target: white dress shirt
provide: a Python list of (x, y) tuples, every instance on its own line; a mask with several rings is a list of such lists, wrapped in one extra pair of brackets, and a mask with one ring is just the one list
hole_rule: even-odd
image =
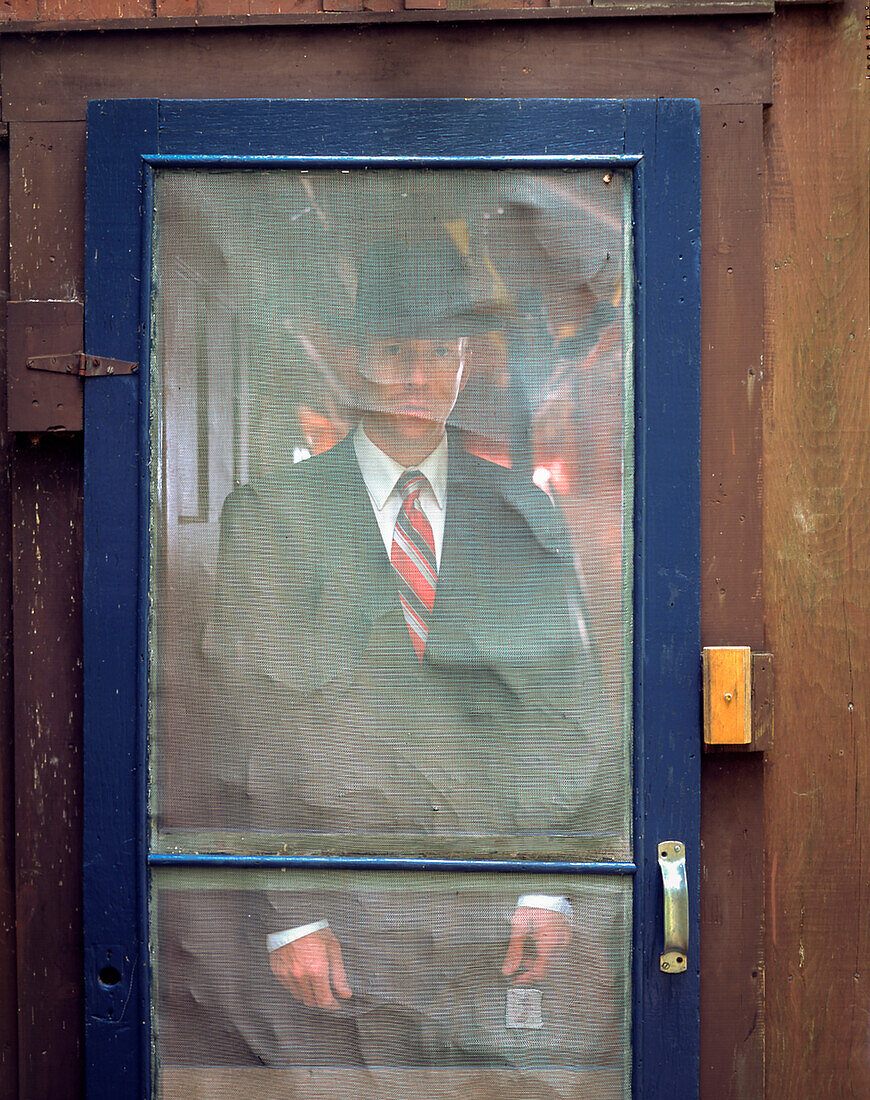
[[(391, 552), (395, 525), (403, 499), (395, 486), (407, 470), (370, 441), (360, 422), (353, 435), (354, 450), (388, 556)], [(420, 492), (418, 502), (432, 528), (435, 546), (436, 562), (439, 569), (444, 535), (448, 462), (448, 442), (446, 432), (440, 443), (424, 460), (412, 468), (421, 472), (427, 480)], [(267, 950), (272, 951), (303, 937), (328, 927), (326, 919), (267, 935)], [(571, 909), (568, 898), (539, 894), (521, 896), (516, 905), (555, 911), (570, 919)]]
[[(388, 556), (391, 552), (395, 525), (403, 499), (395, 487), (406, 469), (376, 446), (369, 438), (360, 424), (354, 432), (353, 441), (354, 450)], [(418, 496), (418, 504), (432, 527), (437, 567), (440, 568), (444, 532), (448, 461), (448, 443), (446, 433), (435, 450), (413, 469), (419, 470), (427, 479)]]

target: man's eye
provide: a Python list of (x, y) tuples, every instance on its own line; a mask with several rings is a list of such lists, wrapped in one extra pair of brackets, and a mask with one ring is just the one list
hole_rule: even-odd
[(399, 345), (393, 344), (385, 347), (384, 352), (385, 355), (394, 358), (398, 356), (400, 351)]
[(445, 345), (436, 345), (433, 350), (435, 355), (440, 358), (446, 356), (449, 352), (449, 348)]

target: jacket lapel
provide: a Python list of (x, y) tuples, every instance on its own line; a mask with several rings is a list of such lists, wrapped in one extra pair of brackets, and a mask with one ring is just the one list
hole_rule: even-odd
[(324, 463), (324, 504), (329, 516), (326, 526), (329, 545), (323, 549), (329, 560), (325, 562), (324, 577), (332, 578), (338, 589), (335, 594), (346, 608), (357, 608), (368, 627), (385, 615), (394, 614), (398, 606), (398, 596), (392, 569), (356, 458), (350, 435), (328, 453), (331, 461)]

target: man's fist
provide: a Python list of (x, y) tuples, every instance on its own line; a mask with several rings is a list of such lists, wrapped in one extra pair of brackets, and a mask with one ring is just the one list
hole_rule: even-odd
[(328, 927), (299, 938), (269, 953), (269, 961), (273, 973), (280, 983), (297, 999), (309, 1007), (332, 1008), (337, 1006), (335, 995), (346, 1000), (353, 995), (346, 978), (340, 944)]
[[(522, 905), (517, 907), (511, 921), (511, 937), (502, 967), (503, 976), (513, 977), (513, 985), (528, 985), (543, 978), (553, 955), (568, 945), (571, 938), (571, 924), (569, 919), (561, 913), (546, 909)], [(527, 947), (531, 949), (531, 955), (526, 958), (524, 970), (519, 973)]]

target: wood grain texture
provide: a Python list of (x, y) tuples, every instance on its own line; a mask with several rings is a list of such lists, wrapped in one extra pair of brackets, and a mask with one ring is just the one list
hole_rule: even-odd
[[(762, 340), (762, 190), (763, 142), (761, 105), (707, 106), (702, 112), (702, 451), (701, 455), (702, 645), (741, 644), (763, 648), (761, 501), (762, 422), (760, 383)], [(707, 1100), (741, 1100), (762, 1095), (764, 1074), (763, 935), (763, 760), (731, 754), (702, 759), (701, 1032), (701, 1096)]]
[(584, 24), (582, 35), (570, 33), (559, 23), (479, 25), (471, 35), (467, 26), (455, 24), (433, 27), (416, 24), (388, 26), (251, 29), (240, 35), (218, 30), (179, 34), (81, 34), (67, 40), (40, 37), (0, 38), (5, 120), (83, 120), (87, 99), (107, 97), (328, 97), (467, 96), (605, 97), (686, 96), (707, 102), (766, 101), (770, 95), (770, 63), (766, 27), (761, 21), (621, 21)]
[[(304, 11), (318, 10), (315, 0), (0, 0), (0, 21), (27, 32), (74, 29), (78, 26), (114, 25), (141, 28), (151, 25), (167, 26), (166, 19), (210, 17), (216, 20), (242, 16), (277, 16)], [(546, 14), (548, 8), (582, 12), (594, 18), (613, 16), (653, 16), (729, 14), (736, 12), (773, 12), (774, 0), (601, 0), (593, 6), (592, 0), (425, 0), (427, 6), (461, 12), (484, 10), (539, 9)], [(424, 8), (424, 0), (397, 0), (394, 8), (376, 7), (365, 10), (413, 10)], [(837, 0), (811, 0), (818, 3), (833, 2)]]
[(39, 13), (39, 0), (0, 0), (0, 23), (36, 20)]
[[(18, 1100), (17, 1048), (17, 984), (15, 911), (14, 754), (13, 670), (12, 655), (12, 583), (10, 466), (13, 439), (5, 429), (5, 377), (0, 377), (0, 1100)], [(8, 145), (3, 142), (0, 146), (0, 257), (8, 256)], [(0, 258), (0, 375), (5, 376), (6, 306), (8, 295), (8, 264)]]
[[(14, 33), (48, 35), (88, 32), (205, 29), (247, 29), (267, 27), (427, 23), (529, 22), (552, 21), (650, 20), (720, 16), (735, 18), (773, 14), (776, 0), (640, 0), (623, 3), (618, 0), (580, 0), (564, 6), (543, 0), (476, 0), (472, 3), (449, 0), (444, 8), (409, 8), (400, 0), (372, 0), (357, 11), (324, 12), (313, 0), (247, 0), (249, 10), (223, 14), (197, 14), (196, 0), (156, 0), (162, 6), (158, 14), (145, 17), (126, 16), (98, 19), (88, 18), (53, 20), (28, 19), (9, 24), (0, 17), (0, 28)], [(816, 0), (790, 0), (795, 3), (812, 3)], [(837, 3), (841, 0), (817, 0), (821, 3)]]
[(870, 816), (868, 812), (870, 675), (870, 341), (868, 337), (868, 113), (863, 6), (848, 0), (840, 10), (792, 9), (776, 17), (777, 99), (768, 119), (767, 298), (770, 307), (764, 359), (774, 378), (765, 390), (766, 488), (765, 573), (768, 637), (777, 660), (776, 747), (767, 769), (765, 827), (768, 840), (768, 1097), (777, 1100), (802, 1096), (863, 1097), (870, 1095), (868, 1024), (870, 1004)]
[(85, 167), (85, 126), (81, 123), (37, 123), (10, 127), (10, 265), (11, 297), (22, 300), (80, 300), (83, 294), (84, 202), (82, 187)]
[(13, 463), (13, 594), (15, 693), (16, 866), (20, 1097), (78, 1096), (82, 1074), (81, 1045), (83, 1019), (81, 913), (81, 442), (74, 436), (19, 437)]
[(747, 645), (756, 650), (763, 648), (761, 471), (762, 467), (762, 410), (763, 292), (761, 248), (763, 185), (762, 111), (759, 104), (707, 108), (701, 117), (704, 146), (704, 242), (702, 343), (703, 385), (702, 426), (705, 448), (702, 458), (702, 544), (705, 558), (704, 587), (705, 645)]
[(703, 654), (704, 727), (705, 741), (710, 744), (748, 745), (751, 740), (751, 653), (749, 647), (704, 647)]
[(37, 18), (45, 20), (108, 19), (121, 17), (130, 18), (139, 18), (154, 14), (154, 0), (36, 0)]

